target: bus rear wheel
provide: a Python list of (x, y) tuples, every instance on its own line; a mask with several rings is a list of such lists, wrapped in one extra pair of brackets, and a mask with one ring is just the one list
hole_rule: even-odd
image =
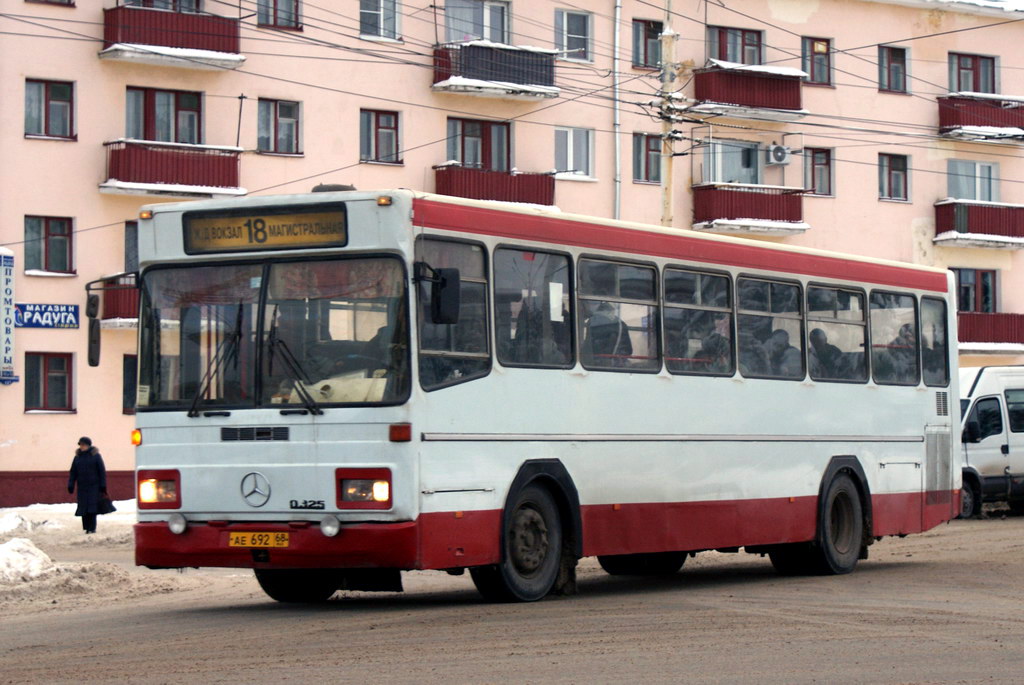
[(644, 553), (638, 554), (598, 556), (598, 561), (602, 569), (610, 575), (661, 576), (676, 574), (682, 567), (688, 555), (684, 552), (665, 552), (661, 553)]
[(503, 560), (498, 565), (470, 568), (471, 576), (480, 594), (489, 601), (524, 602), (540, 600), (552, 591), (558, 576), (561, 562), (562, 542), (561, 522), (557, 506), (547, 490), (537, 485), (529, 485), (520, 491), (508, 511), (502, 536)]
[(864, 528), (863, 513), (858, 488), (848, 474), (840, 473), (834, 477), (825, 493), (821, 516), (818, 525), (819, 536), (816, 542), (779, 545), (768, 553), (775, 570), (784, 575), (808, 574), (817, 575), (838, 575), (852, 572), (860, 556)]
[(337, 571), (326, 569), (256, 569), (254, 572), (259, 585), (268, 596), (276, 601), (290, 603), (314, 603), (327, 601), (339, 588), (340, 578)]

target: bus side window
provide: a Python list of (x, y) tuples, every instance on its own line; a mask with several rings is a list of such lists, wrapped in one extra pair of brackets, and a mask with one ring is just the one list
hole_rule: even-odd
[(581, 359), (585, 368), (592, 369), (657, 372), (660, 368), (656, 271), (651, 267), (581, 258), (579, 262), (579, 322), (581, 341)]
[(818, 381), (848, 381), (863, 382), (867, 380), (865, 295), (859, 292), (824, 286), (809, 286), (807, 290), (808, 346), (808, 363), (811, 378)]
[(728, 276), (670, 268), (666, 268), (664, 274), (664, 306), (665, 352), (666, 367), (672, 373), (733, 375), (735, 367), (733, 348), (733, 323), (731, 285)]
[(431, 319), (432, 284), (424, 280), (417, 283), (419, 339), (419, 368), (421, 385), (427, 391), (482, 377), (488, 373), (491, 365), (488, 339), (487, 280), (484, 247), (475, 244), (420, 238), (416, 247), (416, 260), (425, 262), (435, 269), (454, 268), (460, 270), (461, 298), (458, 323), (452, 324), (434, 324)]
[(870, 301), (871, 345), (872, 349), (871, 357), (875, 383), (882, 384), (905, 385), (917, 385), (920, 377), (916, 301), (912, 295), (877, 291), (872, 291)]
[(566, 368), (571, 367), (574, 361), (570, 308), (571, 298), (570, 261), (567, 256), (508, 248), (495, 250), (494, 259), (496, 344), (498, 360), (505, 365), (545, 366)]
[(921, 333), (923, 376), (926, 385), (943, 387), (948, 385), (950, 379), (949, 374), (947, 332), (947, 306), (945, 301), (934, 298), (924, 297), (921, 301)]
[(751, 278), (739, 278), (737, 282), (739, 312), (737, 321), (740, 371), (746, 377), (775, 378), (797, 380), (804, 378), (802, 305), (799, 285)]

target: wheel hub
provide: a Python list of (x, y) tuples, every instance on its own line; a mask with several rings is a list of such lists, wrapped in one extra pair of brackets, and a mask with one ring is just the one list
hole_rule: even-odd
[(541, 514), (533, 508), (523, 507), (515, 512), (509, 534), (509, 552), (511, 560), (516, 569), (522, 573), (527, 574), (534, 572), (542, 565), (548, 551), (548, 533), (547, 526)]

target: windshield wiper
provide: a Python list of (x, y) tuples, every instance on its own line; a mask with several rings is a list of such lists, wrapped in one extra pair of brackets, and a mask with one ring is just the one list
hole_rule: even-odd
[(305, 386), (313, 383), (285, 341), (277, 336), (277, 323), (276, 318), (277, 308), (276, 305), (273, 315), (273, 323), (267, 337), (269, 353), (268, 366), (268, 373), (272, 372), (275, 351), (279, 353), (284, 369), (292, 380), (294, 389), (305, 407), (312, 415), (322, 415), (323, 412)]
[(208, 365), (204, 376), (194, 397), (187, 415), (191, 419), (199, 416), (198, 405), (201, 398), (206, 393), (215, 374), (226, 360), (233, 359), (237, 368), (238, 360), (238, 351), (241, 338), (243, 315), (243, 304), (241, 300), (237, 306), (235, 325), (233, 332), (221, 342)]

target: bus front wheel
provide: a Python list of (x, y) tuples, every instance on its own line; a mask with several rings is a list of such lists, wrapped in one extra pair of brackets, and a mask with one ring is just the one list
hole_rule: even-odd
[(313, 603), (326, 601), (338, 590), (340, 583), (339, 573), (328, 569), (256, 569), (254, 573), (260, 586), (269, 597), (279, 602), (296, 603)]
[(490, 601), (537, 601), (551, 592), (558, 577), (561, 562), (562, 540), (561, 522), (557, 505), (547, 490), (532, 483), (520, 490), (507, 514), (502, 535), (503, 559), (498, 565), (470, 568), (473, 582), (483, 597)]
[(857, 486), (849, 475), (841, 473), (833, 478), (826, 491), (818, 525), (819, 534), (816, 542), (779, 545), (768, 553), (773, 565), (778, 572), (785, 575), (807, 574), (820, 575), (838, 575), (852, 572), (860, 556), (864, 530), (863, 511)]

